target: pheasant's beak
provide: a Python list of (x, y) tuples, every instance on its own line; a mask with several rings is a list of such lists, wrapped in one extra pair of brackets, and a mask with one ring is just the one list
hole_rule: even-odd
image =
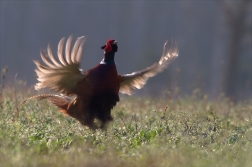
[(101, 47), (101, 49), (105, 49), (106, 45), (105, 45)]
[(117, 43), (119, 42), (115, 41), (112, 43), (117, 45)]

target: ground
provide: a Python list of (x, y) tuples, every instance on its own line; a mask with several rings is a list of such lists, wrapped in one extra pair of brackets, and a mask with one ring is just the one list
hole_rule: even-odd
[(203, 167), (213, 166), (226, 167), (247, 167), (252, 166), (252, 101), (244, 101), (233, 103), (223, 96), (209, 100), (207, 95), (195, 94), (181, 98), (174, 99), (165, 95), (158, 97), (121, 97), (121, 100), (112, 112), (114, 119), (109, 125), (107, 131), (92, 131), (84, 127), (75, 120), (60, 113), (57, 108), (46, 101), (30, 101), (26, 104), (21, 104), (28, 96), (35, 93), (28, 88), (15, 86), (10, 86), (2, 89), (0, 116), (0, 166), (8, 167), (13, 166), (35, 166), (40, 167), (47, 166), (62, 167), (67, 166), (112, 167), (146, 167), (151, 166), (156, 167)]

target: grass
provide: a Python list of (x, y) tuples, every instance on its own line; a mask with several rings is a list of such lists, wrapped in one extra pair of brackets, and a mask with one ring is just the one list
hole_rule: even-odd
[(175, 100), (166, 98), (146, 98), (123, 97), (120, 102), (113, 110), (114, 121), (110, 123), (107, 131), (92, 131), (82, 126), (73, 119), (65, 116), (60, 113), (57, 108), (45, 101), (30, 101), (25, 105), (21, 105), (22, 101), (33, 93), (20, 82), (15, 85), (7, 87), (2, 89), (0, 108), (0, 166), (8, 167), (11, 166), (35, 166), (39, 167), (48, 166), (60, 167), (69, 166), (108, 167), (170, 167), (179, 166), (198, 167), (218, 166), (222, 167), (239, 166), (247, 167), (252, 166), (252, 102), (250, 101), (234, 104), (223, 97), (215, 101), (209, 101), (206, 95), (199, 98), (196, 94)]

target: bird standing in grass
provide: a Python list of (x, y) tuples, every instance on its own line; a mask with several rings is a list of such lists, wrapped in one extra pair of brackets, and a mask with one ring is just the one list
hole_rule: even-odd
[(44, 94), (30, 97), (25, 101), (32, 99), (47, 99), (59, 108), (61, 112), (74, 118), (79, 121), (83, 125), (89, 127), (90, 129), (105, 128), (108, 122), (113, 120), (111, 113), (112, 108), (119, 102), (119, 92), (125, 94), (131, 95), (134, 89), (139, 89), (143, 87), (148, 79), (163, 71), (178, 55), (178, 50), (176, 45), (172, 45), (168, 50), (166, 47), (167, 41), (164, 45), (163, 53), (159, 62), (154, 64), (146, 69), (129, 74), (121, 75), (117, 73), (116, 65), (114, 60), (115, 54), (118, 50), (117, 41), (110, 39), (105, 45), (101, 47), (104, 51), (104, 56), (101, 62), (95, 67), (83, 73), (79, 66), (86, 37), (78, 37), (72, 48), (72, 35), (67, 40), (65, 48), (64, 49), (65, 42), (65, 38), (61, 39), (58, 45), (58, 59), (56, 59), (52, 52), (50, 45), (48, 45), (47, 52), (41, 52), (41, 57), (44, 65), (37, 61), (34, 61), (37, 67), (35, 71), (38, 77), (38, 82), (35, 87), (36, 91), (42, 88), (47, 88), (61, 93), (60, 95), (50, 94)]

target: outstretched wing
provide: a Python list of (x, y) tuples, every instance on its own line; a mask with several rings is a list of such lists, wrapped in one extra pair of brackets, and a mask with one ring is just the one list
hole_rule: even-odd
[(35, 87), (36, 90), (43, 88), (48, 88), (55, 91), (58, 91), (65, 94), (76, 94), (75, 89), (78, 82), (82, 80), (85, 76), (81, 73), (81, 69), (79, 69), (83, 49), (85, 40), (84, 36), (77, 38), (77, 39), (73, 47), (71, 49), (72, 37), (71, 35), (66, 42), (65, 51), (64, 55), (64, 48), (65, 38), (61, 39), (58, 45), (58, 59), (56, 59), (52, 52), (50, 45), (48, 45), (47, 52), (41, 52), (41, 57), (45, 65), (42, 65), (39, 61), (34, 61), (37, 67), (35, 71), (38, 77), (38, 82)]
[(132, 94), (134, 89), (141, 89), (146, 83), (149, 78), (152, 77), (161, 72), (166, 68), (167, 68), (170, 63), (178, 57), (178, 50), (177, 45), (173, 43), (171, 47), (168, 49), (167, 50), (166, 46), (168, 42), (165, 42), (162, 56), (158, 63), (154, 63), (152, 66), (148, 67), (147, 68), (140, 71), (134, 72), (130, 74), (121, 75), (120, 91), (121, 93), (130, 95)]

